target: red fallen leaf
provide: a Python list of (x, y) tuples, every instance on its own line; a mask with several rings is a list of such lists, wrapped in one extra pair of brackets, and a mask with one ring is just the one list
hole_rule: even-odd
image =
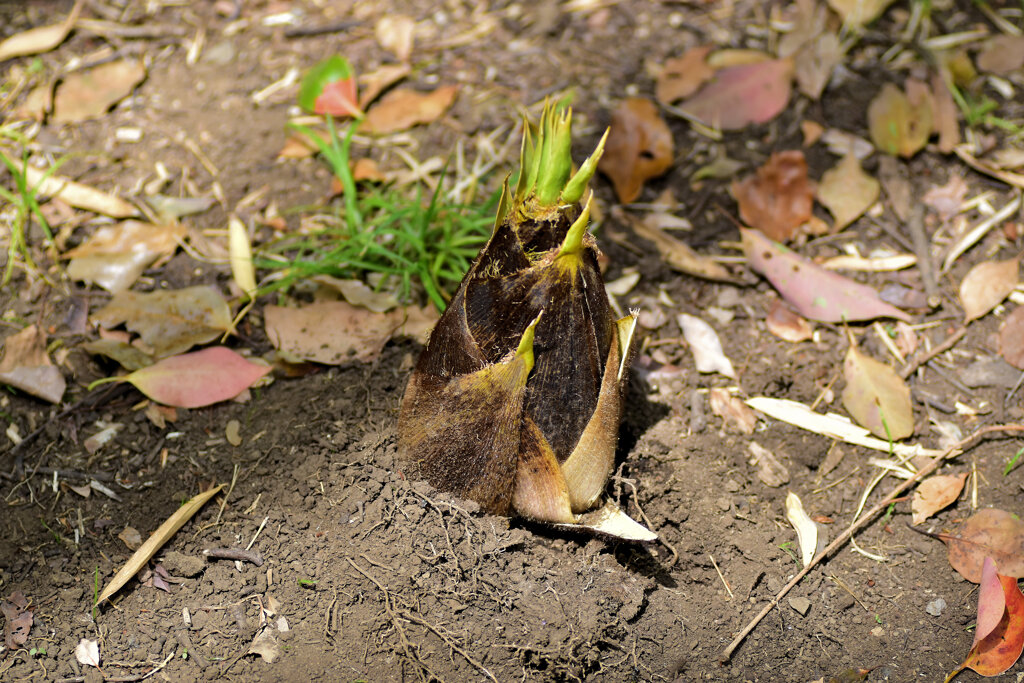
[(598, 165), (599, 170), (611, 179), (620, 202), (627, 203), (634, 201), (639, 196), (646, 181), (662, 174), (670, 167), (674, 157), (674, 143), (672, 135), (653, 102), (645, 98), (627, 98), (613, 112), (608, 140)]
[(961, 668), (969, 668), (986, 677), (999, 675), (1013, 666), (1024, 650), (1024, 596), (1019, 589), (1016, 578), (998, 574), (996, 566), (991, 557), (985, 557), (980, 587), (977, 624), (974, 641), (967, 657)]
[(907, 314), (880, 300), (877, 292), (870, 287), (856, 282), (814, 264), (755, 230), (741, 229), (743, 248), (751, 268), (765, 276), (788, 303), (806, 318), (823, 322), (853, 321), (889, 317), (907, 322), (911, 319)]
[(769, 121), (785, 109), (791, 93), (794, 62), (792, 56), (782, 59), (770, 60), (724, 68), (717, 72), (711, 82), (680, 106), (681, 111), (705, 125), (725, 130), (739, 130), (752, 123), (757, 124)]
[(812, 217), (813, 191), (807, 176), (807, 165), (803, 153), (797, 149), (772, 154), (769, 160), (752, 175), (740, 181), (734, 181), (731, 190), (738, 203), (741, 217), (745, 223), (777, 241), (784, 241), (792, 237), (802, 225)]
[(150, 399), (166, 405), (185, 408), (201, 407), (233, 398), (269, 372), (270, 367), (253, 363), (232, 350), (221, 346), (217, 346), (190, 353), (168, 357), (154, 364), (131, 373), (122, 379), (131, 383)]
[(324, 85), (322, 91), (315, 101), (313, 111), (317, 114), (330, 114), (336, 116), (360, 117), (362, 112), (358, 105), (356, 82), (354, 78), (348, 78), (335, 81)]
[(769, 332), (783, 340), (796, 343), (810, 339), (813, 335), (813, 330), (810, 324), (806, 320), (790, 309), (778, 299), (774, 300), (765, 320), (766, 326)]
[(984, 558), (990, 557), (995, 560), (1002, 574), (1019, 578), (1024, 576), (1024, 521), (1003, 510), (988, 508), (979, 511), (966, 520), (957, 535), (939, 534), (934, 535), (948, 545), (948, 560), (954, 569), (970, 582), (977, 583), (981, 581)]

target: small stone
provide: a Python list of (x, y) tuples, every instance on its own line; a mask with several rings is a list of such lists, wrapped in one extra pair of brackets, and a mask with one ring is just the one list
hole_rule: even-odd
[(721, 511), (726, 512), (730, 510), (732, 503), (730, 498), (726, 496), (721, 496), (716, 500), (716, 504)]
[(877, 626), (870, 631), (871, 635), (881, 638), (885, 635), (885, 629), (881, 626)]
[(724, 483), (725, 490), (731, 493), (737, 493), (741, 488), (741, 484), (733, 479), (729, 479)]
[(204, 570), (205, 562), (202, 558), (185, 554), (175, 551), (169, 551), (163, 557), (161, 564), (171, 575), (176, 576), (190, 578), (194, 577)]
[(811, 601), (805, 597), (789, 598), (789, 605), (802, 616), (806, 616), (811, 607)]
[(928, 603), (925, 610), (928, 614), (936, 617), (941, 616), (942, 613), (947, 606), (946, 601), (940, 597), (933, 600)]

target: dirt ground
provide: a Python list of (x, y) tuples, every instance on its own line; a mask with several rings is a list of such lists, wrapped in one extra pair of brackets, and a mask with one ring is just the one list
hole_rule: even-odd
[[(972, 642), (977, 590), (949, 567), (944, 544), (910, 530), (908, 500), (857, 534), (856, 544), (882, 562), (845, 547), (808, 575), (721, 666), (722, 649), (800, 567), (782, 503), (791, 489), (835, 537), (849, 522), (876, 471), (866, 450), (851, 446), (835, 470), (819, 472), (833, 441), (766, 418), (749, 437), (725, 426), (705, 405), (708, 386), (738, 386), (742, 396), (767, 395), (811, 404), (835, 379), (848, 343), (841, 327), (819, 324), (815, 340), (791, 345), (766, 332), (764, 319), (775, 292), (751, 275), (747, 287), (706, 282), (671, 271), (651, 245), (637, 239), (607, 210), (616, 200), (604, 178), (594, 182), (606, 216), (597, 238), (610, 259), (609, 281), (634, 267), (643, 277), (621, 304), (665, 313), (665, 324), (649, 329), (631, 381), (612, 496), (659, 535), (661, 543), (636, 545), (483, 514), (472, 504), (406, 479), (394, 463), (397, 408), (419, 344), (396, 338), (373, 363), (326, 368), (253, 391), (249, 401), (179, 412), (177, 421), (159, 429), (144, 415), (134, 389), (83, 389), (115, 369), (76, 349), (66, 316), (83, 301), (96, 309), (108, 295), (68, 282), (64, 291), (19, 281), (2, 294), (4, 315), (31, 321), (40, 315), (72, 349), (62, 366), (70, 383), (63, 410), (14, 391), (0, 395), (0, 415), (24, 436), (43, 430), (21, 449), (0, 437), (0, 594), (20, 591), (31, 600), (35, 619), (26, 649), (0, 654), (0, 680), (137, 680), (159, 663), (154, 679), (253, 681), (816, 681), (887, 680), (939, 681), (962, 661)], [(321, 161), (276, 162), (295, 88), (255, 104), (251, 94), (333, 52), (343, 52), (365, 72), (390, 59), (373, 38), (373, 24), (383, 12), (403, 12), (422, 24), (413, 85), (460, 84), (456, 106), (439, 122), (414, 130), (402, 142), (416, 159), (447, 154), (460, 138), (469, 144), (503, 126), (511, 133), (522, 108), (574, 86), (578, 159), (592, 148), (617, 98), (653, 89), (646, 67), (701, 43), (763, 48), (766, 2), (579, 2), (580, 12), (556, 2), (329, 2), (315, 0), (196, 3), (153, 1), (121, 14), (142, 36), (77, 33), (42, 61), (54, 65), (105, 46), (146, 57), (149, 75), (131, 98), (103, 118), (71, 126), (44, 125), (42, 139), (51, 153), (74, 152), (61, 173), (130, 197), (161, 163), (173, 171), (169, 193), (186, 193), (181, 172), (203, 193), (218, 183), (227, 203), (191, 219), (198, 229), (223, 226), (229, 207), (256, 190), (283, 209), (322, 200), (330, 179)], [(972, 324), (943, 369), (914, 377), (917, 421), (916, 441), (936, 447), (930, 416), (959, 423), (965, 434), (980, 425), (1021, 421), (1020, 395), (1004, 403), (1008, 386), (966, 387), (957, 378), (972, 361), (993, 356), (997, 316)], [(755, 169), (776, 149), (800, 148), (803, 118), (865, 135), (864, 110), (877, 82), (897, 77), (863, 60), (847, 64), (844, 77), (816, 104), (797, 97), (777, 121), (725, 136), (728, 154)], [(642, 202), (671, 186), (695, 229), (684, 237), (697, 250), (723, 253), (719, 242), (737, 238), (727, 180), (691, 187), (689, 176), (709, 159), (711, 144), (679, 119), (669, 119), (679, 156), (670, 173), (647, 187)], [(105, 608), (90, 610), (97, 582), (106, 584), (131, 553), (118, 535), (129, 525), (146, 536), (200, 488), (235, 481), (229, 496), (214, 499), (166, 545), (156, 559), (173, 579), (168, 591), (133, 580)], [(977, 503), (1020, 513), (1024, 468), (1002, 473), (1019, 442), (996, 439), (972, 448), (943, 471), (977, 473)], [(726, 353), (737, 365), (738, 382), (697, 373), (674, 318), (680, 312), (704, 316), (714, 308)], [(961, 320), (954, 289), (968, 267), (1001, 250), (1006, 259), (1021, 247), (999, 234), (965, 256), (942, 283), (947, 299), (926, 319), (940, 324), (922, 333), (938, 344)], [(150, 287), (229, 282), (231, 271), (180, 255), (145, 274)], [(64, 15), (70, 2), (0, 3), (0, 38)], [(916, 196), (964, 167), (930, 149), (901, 166)], [(869, 251), (903, 229), (888, 208), (841, 234)], [(767, 487), (749, 461), (752, 440), (776, 453), (791, 473), (787, 486)], [(941, 513), (924, 528), (949, 531), (972, 512), (969, 496)], [(73, 651), (83, 637), (101, 641), (102, 672), (78, 664)], [(255, 308), (237, 341), (259, 353), (269, 349)], [(112, 443), (91, 454), (82, 443), (102, 422), (124, 424)], [(969, 172), (970, 195), (989, 189), (999, 205), (1011, 194), (1004, 185)], [(209, 559), (206, 550), (251, 547), (256, 561)], [(840, 240), (827, 237), (803, 248), (817, 258), (841, 253)], [(833, 163), (820, 147), (806, 150), (813, 178)], [(201, 30), (207, 55), (187, 65), (186, 50)], [(144, 129), (143, 143), (123, 142), (113, 132), (127, 125)], [(867, 42), (885, 43), (892, 19), (883, 17)], [(268, 27), (265, 16), (298, 12), (295, 24)], [(229, 420), (240, 421), (241, 444), (233, 447), (224, 435)], [(940, 413), (959, 401), (978, 410), (974, 417)], [(868, 495), (869, 506), (897, 484), (890, 476)], [(402, 165), (393, 149), (376, 149), (381, 165)], [(75, 493), (95, 480), (117, 495)], [(187, 137), (200, 147), (216, 175), (183, 143)], [(254, 641), (278, 657), (271, 663), (249, 650)], [(886, 354), (872, 334), (862, 343), (879, 358)], [(879, 288), (894, 278), (879, 273), (862, 279)], [(1020, 664), (997, 680), (1020, 681)], [(332, 27), (292, 36), (295, 27)]]

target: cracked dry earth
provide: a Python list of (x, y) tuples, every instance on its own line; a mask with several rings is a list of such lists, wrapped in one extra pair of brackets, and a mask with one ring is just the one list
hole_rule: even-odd
[[(736, 363), (742, 394), (779, 396), (811, 404), (831, 381), (845, 349), (843, 330), (824, 325), (815, 341), (789, 345), (765, 332), (764, 318), (774, 294), (766, 284), (738, 287), (701, 281), (669, 271), (652, 246), (636, 239), (632, 250), (609, 237), (629, 230), (609, 217), (597, 238), (611, 260), (609, 280), (634, 267), (643, 278), (622, 304), (658, 310), (660, 291), (676, 304), (666, 325), (643, 333), (682, 369), (661, 377), (639, 365), (630, 389), (612, 493), (625, 510), (661, 535), (661, 544), (633, 545), (482, 514), (473, 505), (407, 479), (394, 467), (396, 410), (419, 344), (398, 338), (373, 363), (327, 368), (298, 379), (279, 378), (243, 403), (180, 412), (177, 422), (159, 429), (135, 408), (141, 397), (129, 389), (102, 391), (65, 414), (21, 394), (4, 394), (0, 409), (26, 433), (44, 430), (28, 447), (1, 455), (4, 508), (0, 516), (0, 590), (28, 595), (35, 613), (28, 649), (0, 655), (0, 680), (133, 680), (160, 664), (152, 678), (175, 681), (569, 681), (827, 681), (852, 669), (871, 669), (867, 680), (938, 681), (959, 663), (971, 644), (976, 590), (949, 567), (944, 546), (910, 530), (907, 502), (857, 535), (858, 545), (887, 559), (881, 563), (845, 548), (804, 579), (756, 629), (723, 667), (718, 656), (739, 630), (800, 568), (788, 549), (796, 538), (782, 515), (786, 488), (766, 488), (748, 461), (752, 439), (779, 455), (806, 507), (842, 526), (848, 524), (873, 473), (865, 452), (851, 446), (836, 470), (819, 472), (831, 440), (767, 419), (752, 437), (734, 432), (703, 412), (703, 388), (729, 385), (725, 378), (698, 375), (673, 323), (676, 312), (726, 311), (724, 351)], [(612, 2), (588, 11), (564, 11), (559, 3), (385, 2), (250, 2), (225, 15), (218, 4), (152, 1), (130, 13), (143, 37), (109, 36), (113, 49), (146, 57), (149, 74), (130, 100), (101, 119), (69, 127), (45, 126), (42, 139), (55, 149), (78, 151), (61, 170), (86, 183), (130, 193), (151, 178), (157, 161), (174, 171), (173, 193), (219, 186), (229, 206), (262, 187), (264, 201), (290, 207), (317, 200), (329, 181), (321, 162), (275, 163), (294, 90), (254, 103), (251, 94), (337, 50), (367, 71), (387, 58), (372, 38), (375, 20), (389, 11), (414, 15), (424, 27), (414, 84), (460, 83), (460, 97), (446, 118), (403, 139), (417, 159), (446, 154), (456, 142), (514, 125), (517, 109), (575, 85), (579, 150), (591, 149), (614, 101), (628, 91), (651, 92), (643, 60), (661, 61), (701, 42), (757, 46), (758, 3)], [(725, 140), (730, 155), (756, 168), (773, 149), (799, 148), (801, 117), (862, 132), (866, 90), (880, 73), (864, 67), (819, 102)], [(211, 502), (165, 546), (156, 559), (171, 579), (168, 591), (133, 580), (95, 616), (90, 609), (97, 579), (105, 584), (131, 553), (117, 535), (128, 525), (147, 535), (201, 487), (235, 480), (231, 495)], [(647, 189), (644, 201), (671, 186), (693, 215), (692, 247), (708, 251), (737, 233), (716, 205), (729, 203), (725, 182), (692, 191), (686, 178), (709, 157), (709, 142), (673, 120), (679, 158), (671, 173)], [(981, 475), (983, 505), (1020, 510), (1021, 474), (1003, 477), (1008, 444), (992, 440), (962, 456)], [(69, 291), (44, 294), (39, 286), (9, 288), (4, 306), (29, 319), (42, 309), (58, 331), (74, 296), (101, 306), (105, 295), (72, 284)], [(226, 285), (231, 273), (181, 254), (146, 274), (153, 286)], [(1019, 402), (1004, 407), (1001, 388), (977, 388), (969, 397), (928, 373), (918, 386), (954, 400), (987, 401), (993, 424), (1021, 418)], [(113, 371), (73, 347), (66, 360), (73, 404), (85, 396), (82, 386)], [(917, 191), (947, 178), (949, 160), (927, 152), (908, 163), (904, 173)], [(346, 26), (335, 32), (291, 37), (260, 18), (289, 9), (301, 11), (302, 26)], [(42, 60), (56, 64), (108, 44), (84, 30)], [(98, 419), (125, 424), (113, 442), (92, 455), (81, 444)], [(856, 227), (865, 246), (882, 243), (897, 219), (888, 213)], [(78, 664), (73, 651), (83, 637), (101, 641), (102, 672)], [(999, 321), (974, 323), (962, 348), (981, 355)], [(209, 559), (203, 551), (250, 546), (260, 562)], [(215, 58), (184, 61), (190, 42), (201, 28)], [(69, 488), (96, 479), (118, 495), (82, 497)], [(938, 515), (934, 528), (949, 528), (968, 513), (964, 502)], [(120, 143), (112, 132), (123, 125), (143, 128), (145, 144)], [(25, 14), (0, 6), (0, 31), (14, 33)], [(224, 206), (195, 218), (197, 229), (223, 226)], [(257, 353), (270, 348), (258, 324), (242, 329)], [(69, 3), (29, 2), (35, 16), (66, 12)], [(832, 162), (823, 151), (807, 150), (815, 176)], [(918, 405), (918, 434), (928, 445), (928, 412)], [(241, 423), (238, 447), (224, 437), (230, 419)], [(199, 144), (212, 168), (200, 164), (184, 140)], [(606, 207), (614, 199), (604, 180), (594, 183)], [(401, 165), (396, 153), (383, 145), (381, 164)], [(894, 485), (889, 478), (869, 498), (870, 505)], [(925, 609), (940, 597), (947, 607), (936, 616)], [(815, 247), (822, 256), (839, 251), (826, 242)], [(1003, 192), (978, 176), (969, 182)]]

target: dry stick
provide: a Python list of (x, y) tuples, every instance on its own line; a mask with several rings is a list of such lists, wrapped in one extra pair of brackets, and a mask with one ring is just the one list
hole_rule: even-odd
[(918, 261), (918, 265), (929, 306), (936, 307), (941, 303), (941, 295), (939, 291), (937, 277), (935, 271), (935, 265), (931, 255), (930, 245), (924, 227), (924, 210), (922, 204), (916, 204), (911, 213), (908, 223), (908, 227), (911, 234), (913, 249)]
[(966, 335), (966, 327), (961, 327), (937, 346), (919, 357), (915, 357), (909, 360), (907, 364), (899, 373), (901, 378), (906, 379), (921, 365), (926, 363), (947, 350), (951, 348), (961, 339)]
[(1024, 425), (1017, 424), (985, 426), (947, 449), (919, 471), (914, 476), (895, 487), (885, 498), (865, 513), (820, 553), (813, 558), (810, 563), (794, 576), (743, 629), (723, 652), (720, 658), (720, 664), (726, 664), (735, 650), (749, 634), (792, 588), (796, 586), (804, 576), (827, 556), (842, 545), (905, 491), (938, 468), (945, 460), (960, 454), (961, 449), (987, 433), (998, 431), (1024, 431)]

